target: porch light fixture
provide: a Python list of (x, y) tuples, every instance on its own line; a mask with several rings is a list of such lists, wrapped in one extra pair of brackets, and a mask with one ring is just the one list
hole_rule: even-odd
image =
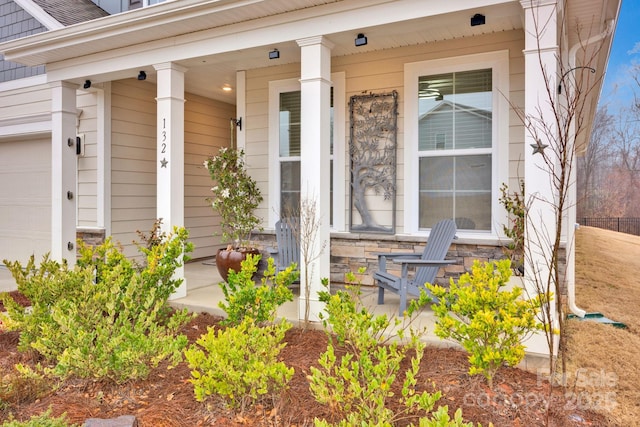
[(367, 38), (363, 33), (359, 33), (356, 38), (355, 41), (355, 46), (357, 47), (367, 45)]
[(225, 92), (230, 92), (232, 91), (232, 87), (228, 85), (226, 85), (222, 87), (222, 90)]
[(137, 77), (137, 79), (141, 81), (146, 80), (147, 74), (146, 76), (146, 72), (142, 70), (143, 71), (140, 71)]
[(275, 59), (279, 59), (280, 55), (278, 49), (273, 49), (275, 50), (270, 51), (268, 55), (268, 56), (270, 60)]
[(484, 25), (485, 23), (485, 16), (481, 14), (475, 14), (472, 18), (471, 16), (470, 25), (473, 26)]
[(92, 83), (90, 80), (85, 80), (84, 85), (83, 83), (83, 88), (85, 89), (89, 89), (91, 87)]

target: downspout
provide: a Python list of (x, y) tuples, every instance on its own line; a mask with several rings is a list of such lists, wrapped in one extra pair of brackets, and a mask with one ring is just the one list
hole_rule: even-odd
[[(576, 305), (575, 290), (575, 259), (571, 259), (567, 264), (567, 301), (569, 310), (574, 314), (581, 318), (585, 317), (586, 311), (580, 308)], [(570, 69), (576, 68), (576, 56), (579, 49), (600, 41), (612, 33), (615, 21), (613, 18), (606, 23), (606, 28), (602, 33), (595, 35), (588, 39), (583, 43), (577, 43), (569, 50), (569, 59)], [(567, 242), (574, 242), (575, 234), (575, 227), (572, 227), (571, 224), (576, 224), (576, 209), (574, 205), (568, 212)], [(570, 248), (568, 247), (565, 249), (569, 252), (571, 248), (572, 258), (575, 256), (575, 247)], [(575, 180), (572, 179), (572, 188), (575, 196)], [(575, 142), (575, 133), (574, 135), (574, 144)]]

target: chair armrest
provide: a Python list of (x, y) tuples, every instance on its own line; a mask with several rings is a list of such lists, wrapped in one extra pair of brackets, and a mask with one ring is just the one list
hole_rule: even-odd
[(393, 258), (392, 261), (397, 263), (404, 264), (410, 266), (416, 266), (420, 267), (429, 266), (443, 266), (457, 263), (456, 260), (430, 260), (414, 259), (406, 257)]
[(407, 257), (418, 257), (418, 258), (422, 255), (421, 253), (409, 252), (404, 253), (400, 252), (379, 252), (372, 254), (379, 257), (383, 256), (388, 258)]
[(396, 258), (415, 259), (419, 259), (422, 253), (406, 252), (408, 253), (396, 252), (384, 252), (380, 253), (373, 253), (378, 256), (378, 270), (382, 272), (386, 272), (386, 263), (388, 257), (394, 263)]
[(456, 263), (456, 260), (424, 260), (420, 259), (416, 260), (409, 258), (397, 258), (392, 261), (401, 264), (401, 274), (404, 279), (408, 276), (409, 267), (435, 267), (444, 266)]
[(279, 254), (278, 253), (278, 249), (273, 247), (266, 247), (265, 250), (267, 252), (271, 255)]

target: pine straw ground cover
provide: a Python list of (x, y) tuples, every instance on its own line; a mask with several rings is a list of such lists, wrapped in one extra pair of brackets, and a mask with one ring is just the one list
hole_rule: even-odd
[[(465, 353), (449, 348), (426, 348), (419, 383), (426, 390), (440, 389), (444, 394), (439, 404), (448, 405), (451, 414), (460, 406), (465, 420), (500, 426), (536, 426), (545, 424), (544, 402), (551, 401), (550, 422), (551, 426), (577, 426), (636, 425), (639, 414), (640, 391), (636, 388), (640, 378), (636, 360), (639, 353), (638, 321), (633, 310), (640, 306), (640, 291), (632, 283), (640, 263), (640, 245), (640, 238), (604, 233), (600, 230), (584, 228), (578, 231), (578, 304), (591, 311), (599, 311), (630, 326), (627, 330), (619, 330), (607, 325), (574, 321), (569, 322), (570, 340), (570, 364), (567, 389), (556, 388), (549, 399), (548, 383), (540, 380), (536, 374), (506, 367), (496, 375), (494, 390), (488, 390), (482, 377), (470, 377)], [(141, 426), (312, 426), (314, 417), (333, 419), (327, 408), (316, 403), (310, 393), (306, 376), (326, 347), (327, 339), (323, 331), (292, 329), (286, 336), (287, 345), (281, 355), (284, 362), (295, 369), (295, 375), (280, 400), (268, 402), (243, 414), (230, 413), (220, 401), (213, 399), (203, 404), (195, 401), (185, 362), (170, 371), (160, 365), (145, 381), (132, 381), (119, 386), (90, 380), (69, 379), (52, 389), (52, 384), (36, 389), (25, 387), (15, 400), (0, 407), (0, 422), (11, 414), (22, 420), (51, 408), (55, 416), (66, 412), (70, 421), (81, 425), (86, 418), (112, 418), (122, 415), (135, 415)], [(39, 361), (34, 354), (17, 352), (18, 334), (0, 329), (0, 375), (4, 377), (12, 372), (16, 363), (33, 365)], [(219, 318), (202, 314), (183, 329), (192, 343), (211, 326), (218, 327)], [(607, 400), (598, 400), (603, 393), (609, 393)], [(601, 405), (615, 401), (617, 405)]]

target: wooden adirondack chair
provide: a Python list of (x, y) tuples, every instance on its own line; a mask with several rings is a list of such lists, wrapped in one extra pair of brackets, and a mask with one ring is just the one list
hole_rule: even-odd
[(277, 244), (277, 248), (266, 248), (270, 255), (275, 259), (276, 265), (276, 272), (283, 271), (293, 263), (297, 264), (299, 270), (300, 260), (300, 250), (297, 230), (299, 225), (299, 218), (288, 218), (279, 220), (275, 223), (275, 228)]
[[(402, 316), (406, 308), (408, 295), (419, 296), (422, 289), (428, 291), (424, 285), (426, 283), (433, 283), (439, 269), (443, 266), (455, 263), (457, 261), (444, 259), (456, 233), (456, 225), (454, 221), (447, 219), (439, 222), (433, 227), (427, 241), (424, 251), (420, 253), (378, 253), (378, 270), (374, 272), (373, 277), (378, 287), (378, 304), (384, 304), (384, 291), (388, 290), (399, 295), (400, 299), (399, 315)], [(387, 271), (387, 260), (401, 265), (401, 276), (397, 276)], [(416, 267), (414, 278), (408, 278), (409, 267)]]

